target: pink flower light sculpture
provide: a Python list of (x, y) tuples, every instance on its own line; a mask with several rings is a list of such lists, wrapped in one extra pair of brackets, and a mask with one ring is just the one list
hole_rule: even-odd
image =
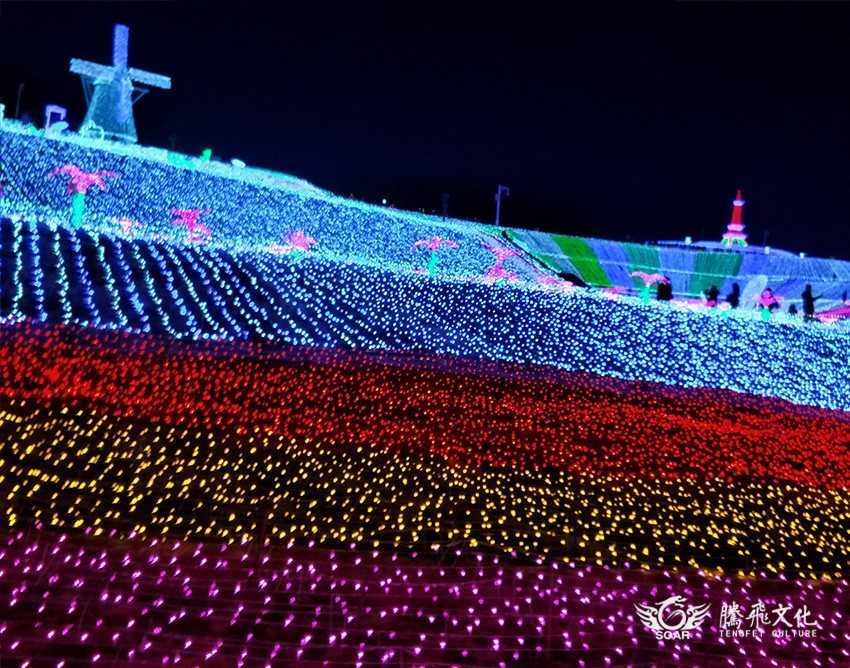
[(639, 271), (630, 272), (630, 276), (641, 279), (646, 287), (650, 287), (657, 283), (661, 283), (665, 284), (669, 283), (669, 279), (661, 274), (655, 273), (650, 274)]
[(301, 229), (288, 232), (283, 238), (283, 244), (273, 243), (269, 246), (269, 250), (273, 253), (278, 254), (290, 254), (297, 256), (301, 254), (310, 252), (312, 247), (318, 243), (316, 239), (307, 235)]
[(488, 283), (493, 283), (499, 280), (506, 280), (510, 281), (519, 280), (519, 276), (515, 273), (507, 270), (502, 266), (497, 264), (489, 269), (484, 276), (484, 281)]
[(649, 299), (650, 287), (656, 283), (669, 284), (669, 279), (665, 276), (658, 273), (649, 274), (641, 271), (632, 271), (629, 276), (641, 279), (644, 285), (641, 291), (641, 298), (644, 303), (648, 303)]
[(209, 214), (209, 210), (193, 209), (180, 209), (172, 208), (171, 213), (176, 217), (172, 221), (172, 225), (184, 226), (187, 231), (186, 243), (205, 243), (211, 241), (212, 233), (209, 227), (205, 224), (199, 222), (200, 215)]
[(511, 257), (520, 255), (520, 251), (515, 249), (511, 249), (501, 246), (493, 246), (486, 244), (481, 244), (495, 256), (495, 262), (484, 275), (484, 281), (488, 283), (493, 283), (499, 280), (519, 280), (519, 276), (515, 273), (509, 271), (504, 268), (505, 261)]
[[(427, 266), (427, 272), (429, 276), (434, 276), (440, 260), (438, 253), (440, 248), (445, 247), (455, 249), (459, 248), (459, 244), (455, 241), (437, 236), (427, 239), (419, 239), (412, 245), (412, 249), (424, 248), (430, 251), (430, 254)], [(424, 272), (413, 269), (414, 273), (424, 273)]]
[(116, 173), (106, 170), (99, 170), (92, 172), (86, 172), (75, 165), (71, 164), (66, 164), (50, 172), (49, 177), (53, 177), (59, 175), (65, 175), (69, 177), (66, 190), (67, 194), (86, 194), (90, 188), (96, 186), (102, 191), (107, 191), (107, 185), (104, 177), (117, 177)]
[(771, 316), (771, 311), (775, 308), (779, 308), (783, 300), (781, 296), (775, 295), (771, 288), (765, 288), (758, 297), (753, 298), (761, 308), (761, 316), (763, 320), (769, 320)]
[(76, 227), (81, 227), (85, 212), (85, 198), (89, 189), (96, 187), (103, 191), (107, 191), (106, 177), (117, 177), (116, 173), (106, 170), (99, 170), (92, 172), (85, 172), (77, 166), (72, 164), (66, 164), (49, 173), (49, 179), (59, 175), (64, 175), (68, 177), (66, 193), (72, 196), (72, 205), (71, 222)]

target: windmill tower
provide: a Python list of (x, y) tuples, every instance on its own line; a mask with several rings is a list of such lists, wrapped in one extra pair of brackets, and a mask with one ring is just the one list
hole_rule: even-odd
[(150, 89), (135, 85), (139, 83), (152, 88), (171, 89), (171, 79), (166, 76), (128, 67), (128, 47), (129, 27), (116, 23), (113, 36), (113, 62), (111, 67), (73, 58), (70, 63), (70, 71), (81, 76), (88, 106), (86, 117), (80, 129), (80, 134), (100, 136), (122, 142), (137, 143), (137, 137), (132, 107)]
[(742, 210), (745, 202), (742, 198), (742, 191), (738, 189), (733, 205), (732, 215), (726, 231), (722, 237), (722, 243), (727, 246), (731, 247), (733, 245), (747, 246), (747, 235), (744, 231), (744, 226), (742, 222)]

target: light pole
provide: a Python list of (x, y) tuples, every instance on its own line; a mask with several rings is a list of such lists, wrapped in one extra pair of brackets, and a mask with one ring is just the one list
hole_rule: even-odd
[(503, 194), (506, 196), (510, 196), (510, 188), (501, 184), (497, 186), (497, 190), (495, 195), (496, 207), (496, 212), (495, 225), (498, 227), (500, 224), (500, 216), (501, 198)]
[(24, 87), (24, 83), (20, 83), (18, 87), (17, 92), (15, 110), (15, 119), (19, 121), (20, 106), (21, 98)]

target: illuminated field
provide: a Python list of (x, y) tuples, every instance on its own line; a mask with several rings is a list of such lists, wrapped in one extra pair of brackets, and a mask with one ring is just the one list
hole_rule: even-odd
[[(844, 665), (850, 658), (846, 623), (850, 551), (850, 330), (760, 317), (758, 313), (698, 310), (571, 286), (486, 226), (394, 211), (337, 198), (294, 178), (214, 165), (177, 164), (167, 153), (46, 139), (20, 130), (2, 134), (4, 173), (11, 177), (0, 217), (0, 399), (0, 660), (22, 665), (351, 665), (814, 665)], [(730, 602), (807, 606), (817, 638), (721, 638), (718, 614)], [(713, 606), (713, 616), (693, 639), (660, 639), (641, 625), (633, 606), (674, 596)], [(590, 272), (590, 260), (564, 241)]]

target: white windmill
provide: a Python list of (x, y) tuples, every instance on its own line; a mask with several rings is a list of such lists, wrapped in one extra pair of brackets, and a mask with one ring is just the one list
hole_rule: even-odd
[(98, 136), (124, 142), (135, 143), (137, 139), (132, 107), (150, 88), (171, 89), (171, 79), (166, 76), (128, 67), (128, 49), (129, 27), (117, 23), (114, 27), (112, 66), (72, 58), (69, 71), (81, 75), (88, 106), (86, 117), (80, 129), (81, 134)]

